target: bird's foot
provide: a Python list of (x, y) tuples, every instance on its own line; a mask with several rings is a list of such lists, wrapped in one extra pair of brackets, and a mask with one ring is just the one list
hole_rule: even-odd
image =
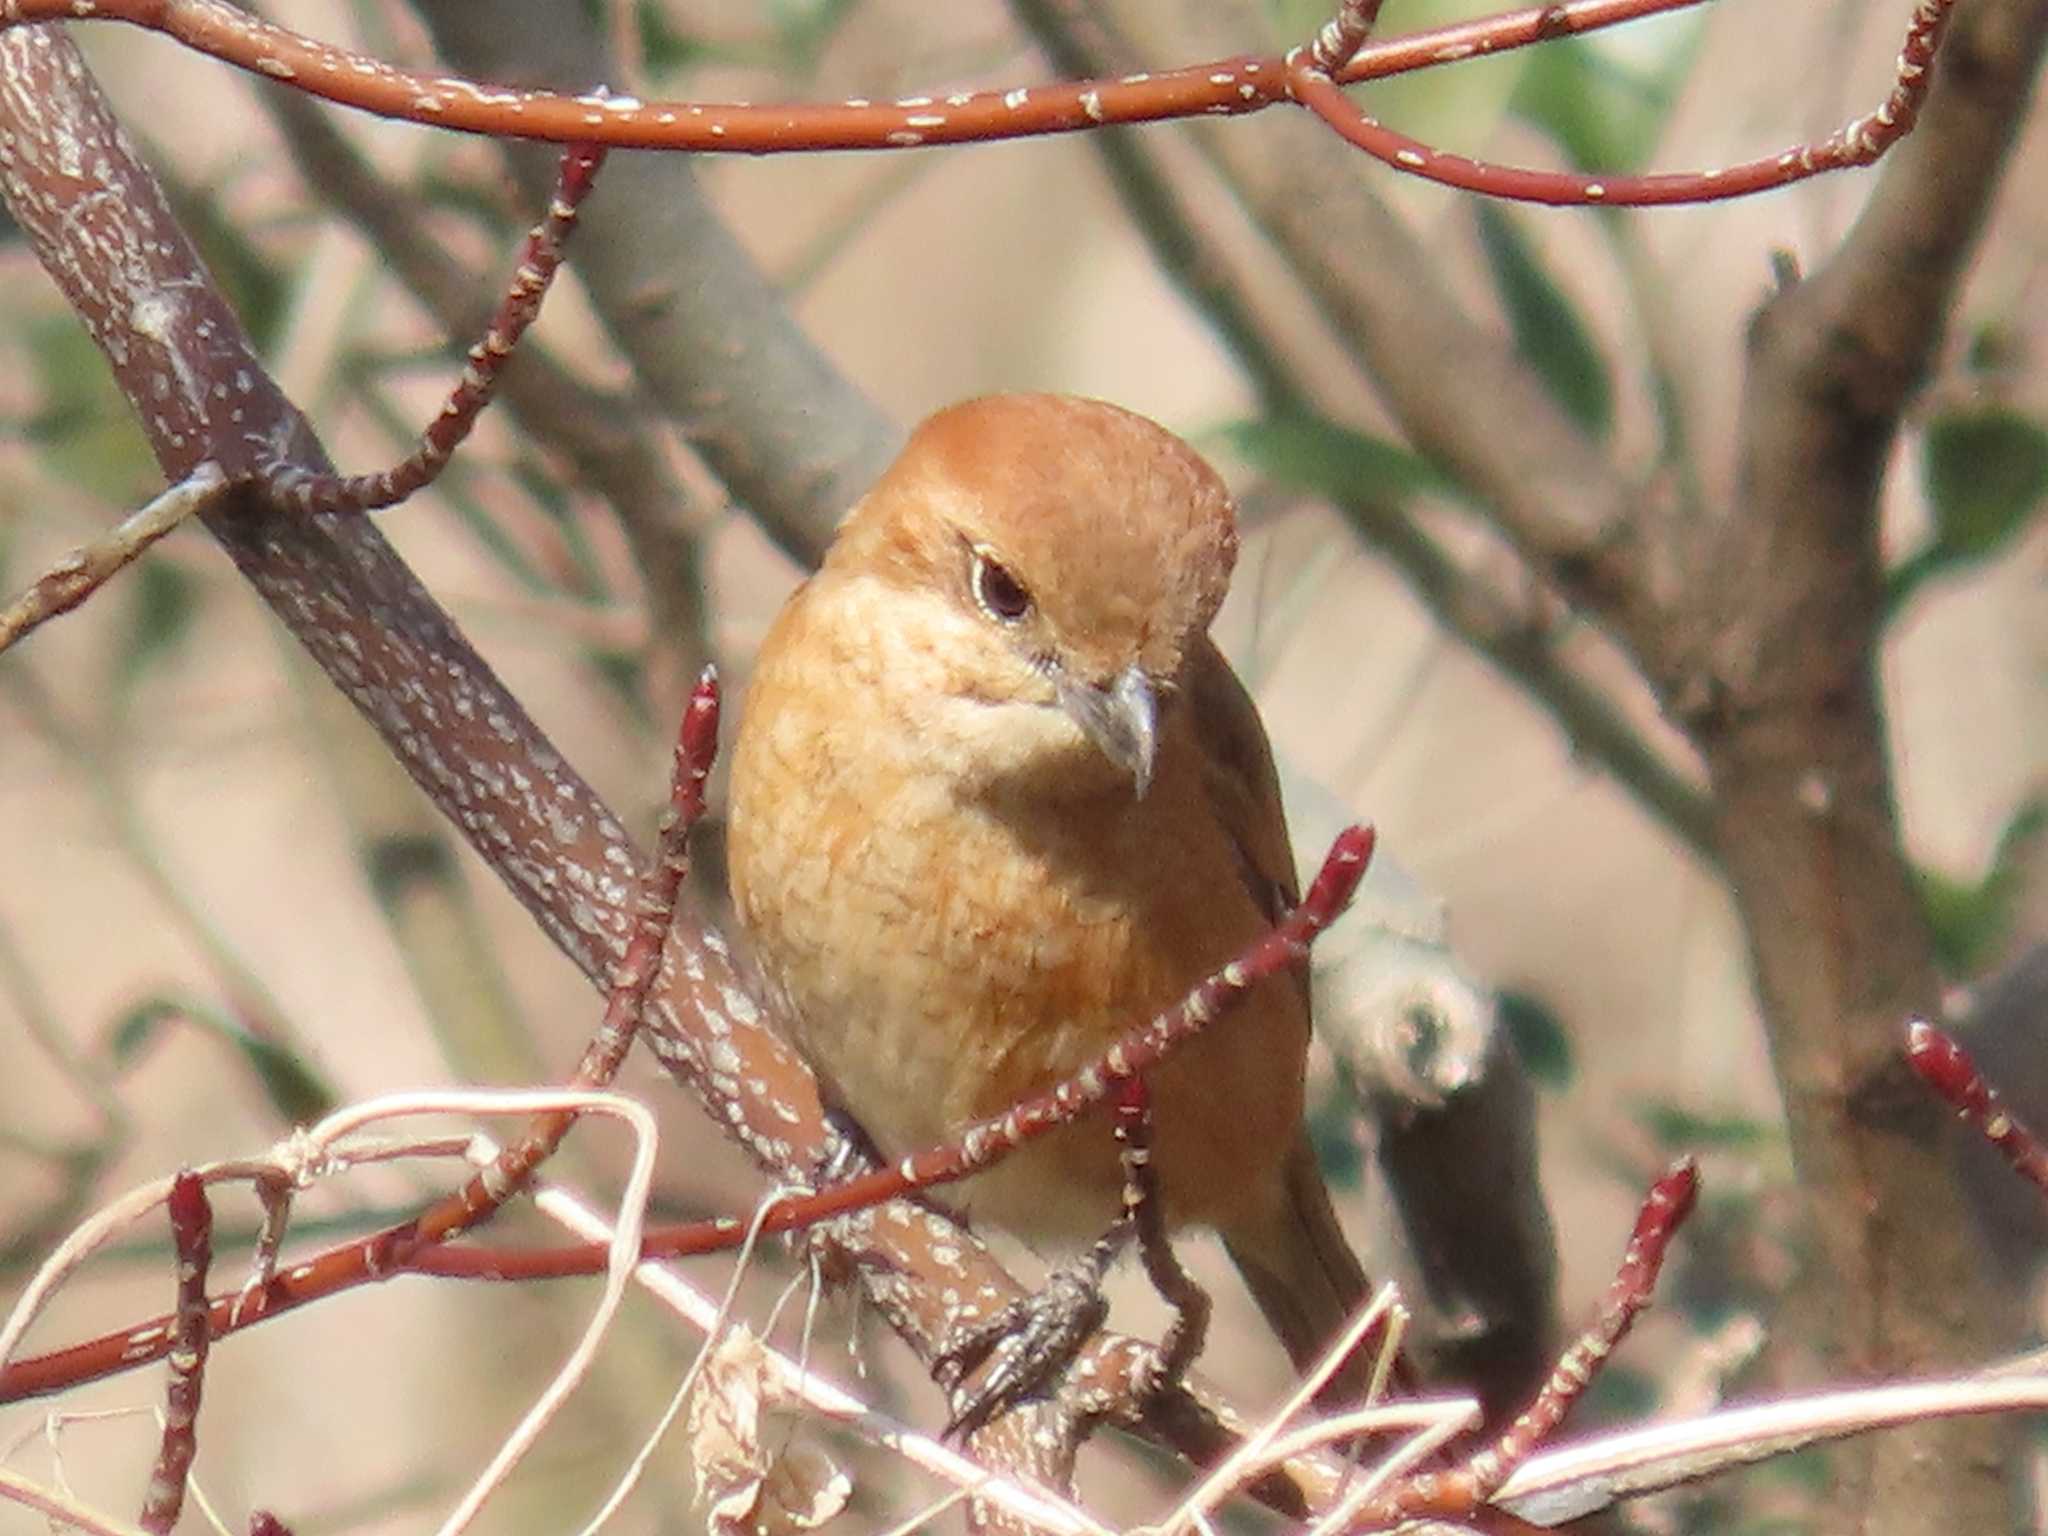
[[(969, 1435), (1022, 1402), (1046, 1394), (1106, 1320), (1108, 1305), (1102, 1286), (1107, 1269), (1135, 1238), (1148, 1279), (1176, 1313), (1142, 1389), (1147, 1401), (1177, 1389), (1205, 1340), (1211, 1301), (1172, 1251), (1163, 1198), (1151, 1161), (1152, 1125), (1149, 1097), (1143, 1078), (1125, 1083), (1115, 1102), (1115, 1128), (1124, 1179), (1124, 1214), (1081, 1258), (1054, 1271), (1044, 1286), (968, 1330), (939, 1357), (940, 1378), (956, 1398), (948, 1435)], [(981, 1377), (970, 1389), (962, 1384), (979, 1370)]]
[(1078, 1259), (1054, 1270), (1041, 1288), (1007, 1305), (992, 1316), (966, 1329), (937, 1359), (939, 1378), (953, 1396), (954, 1404), (946, 1435), (967, 1437), (1024, 1402), (1046, 1395), (1107, 1319), (1108, 1301), (1103, 1289), (1104, 1274), (1130, 1234), (1130, 1223), (1121, 1222)]
[(824, 1117), (833, 1134), (818, 1174), (819, 1187), (824, 1188), (862, 1175), (882, 1166), (884, 1160), (864, 1128), (849, 1114), (833, 1106), (826, 1106)]

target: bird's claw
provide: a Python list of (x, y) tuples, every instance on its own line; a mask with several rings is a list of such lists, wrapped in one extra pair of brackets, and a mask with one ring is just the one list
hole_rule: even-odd
[[(1026, 1401), (1046, 1395), (1108, 1318), (1108, 1302), (1102, 1287), (1103, 1266), (1094, 1253), (1055, 1270), (1042, 1287), (969, 1328), (937, 1358), (941, 1376), (954, 1396), (954, 1409), (946, 1430), (948, 1437), (968, 1437)], [(966, 1384), (979, 1371), (979, 1380)]]
[(844, 1182), (882, 1166), (882, 1161), (866, 1131), (851, 1116), (836, 1108), (828, 1106), (824, 1116), (833, 1134), (817, 1176), (820, 1189)]

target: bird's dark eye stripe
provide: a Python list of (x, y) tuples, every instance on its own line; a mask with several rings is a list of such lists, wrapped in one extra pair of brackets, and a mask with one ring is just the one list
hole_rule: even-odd
[(1032, 608), (1031, 594), (1007, 568), (987, 555), (976, 552), (972, 578), (974, 595), (978, 604), (993, 618), (1007, 623), (1019, 621)]

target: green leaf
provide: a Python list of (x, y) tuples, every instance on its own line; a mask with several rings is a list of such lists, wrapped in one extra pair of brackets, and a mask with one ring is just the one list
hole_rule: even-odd
[(176, 1017), (181, 1011), (167, 999), (151, 998), (137, 1004), (118, 1016), (107, 1038), (108, 1057), (117, 1070), (131, 1065), (157, 1034), (161, 1026)]
[(1949, 413), (1931, 422), (1922, 438), (1922, 482), (1934, 517), (1936, 545), (1953, 560), (1982, 560), (1998, 553), (2025, 524), (2048, 491), (2048, 432), (2024, 415), (2000, 406), (1981, 406)]
[(272, 1107), (287, 1124), (307, 1124), (324, 1116), (340, 1101), (330, 1086), (306, 1063), (286, 1049), (252, 1031), (212, 1003), (186, 994), (163, 994), (144, 999), (118, 1017), (108, 1035), (108, 1052), (116, 1068), (127, 1067), (164, 1028), (181, 1022), (199, 1026), (230, 1044), (251, 1072)]
[(116, 508), (130, 510), (161, 488), (161, 476), (139, 428), (115, 384), (109, 365), (82, 325), (67, 313), (43, 318), (29, 326), (28, 342), (35, 375), (35, 408), (24, 426), (26, 438), (42, 452), (49, 472)]
[(693, 66), (705, 57), (707, 50), (697, 37), (678, 30), (668, 13), (668, 8), (654, 0), (638, 0), (634, 8), (644, 64), (650, 73), (658, 78)]
[(1508, 320), (1518, 351), (1570, 417), (1591, 436), (1604, 439), (1612, 426), (1612, 387), (1606, 363), (1570, 299), (1545, 273), (1533, 247), (1523, 239), (1511, 217), (1497, 203), (1481, 200), (1475, 204), (1481, 245)]
[(1504, 989), (1498, 996), (1496, 1004), (1500, 1021), (1506, 1027), (1524, 1067), (1539, 1086), (1557, 1091), (1568, 1087), (1575, 1077), (1576, 1065), (1571, 1038), (1562, 1021), (1546, 1003), (1528, 993)]
[(271, 1106), (284, 1122), (295, 1125), (311, 1123), (328, 1113), (339, 1101), (333, 1089), (305, 1062), (281, 1046), (243, 1030), (228, 1036), (252, 1071)]
[(1955, 559), (1937, 545), (1930, 544), (1920, 549), (1887, 571), (1885, 577), (1884, 609), (1886, 623), (1899, 612), (1923, 583), (1955, 564)]
[(1981, 378), (2011, 372), (2025, 365), (2025, 344), (2022, 337), (2011, 323), (2003, 320), (1992, 320), (1981, 324), (1972, 332), (1966, 352), (1965, 365), (1968, 372)]
[(1985, 876), (1979, 881), (1959, 881), (1930, 870), (1915, 870), (1914, 875), (1923, 911), (1928, 923), (1937, 966), (1949, 979), (1966, 980), (1980, 973), (2009, 936), (2021, 894), (2023, 860), (2048, 829), (2048, 799), (2036, 797), (2020, 806), (2001, 832)]
[(1444, 480), (1428, 462), (1404, 447), (1308, 415), (1286, 414), (1228, 424), (1221, 434), (1237, 456), (1280, 484), (1339, 503), (1400, 501), (1419, 491), (1447, 489)]
[(1652, 1375), (1637, 1368), (1607, 1362), (1590, 1383), (1584, 1402), (1576, 1412), (1584, 1414), (1584, 1419), (1574, 1418), (1574, 1426), (1638, 1423), (1646, 1419), (1661, 1401), (1658, 1383)]
[(1765, 1121), (1742, 1115), (1704, 1115), (1669, 1102), (1654, 1102), (1635, 1109), (1634, 1117), (1663, 1148), (1674, 1151), (1711, 1149), (1746, 1150), (1770, 1144), (1776, 1133)]
[(1610, 174), (1640, 170), (1655, 147), (1692, 60), (1699, 29), (1694, 24), (1648, 68), (1633, 66), (1616, 57), (1611, 49), (1582, 38), (1560, 39), (1533, 50), (1510, 104), (1511, 112), (1553, 139), (1575, 170)]

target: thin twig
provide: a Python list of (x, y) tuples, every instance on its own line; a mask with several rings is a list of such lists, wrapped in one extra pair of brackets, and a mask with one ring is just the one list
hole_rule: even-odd
[[(765, 154), (854, 149), (890, 150), (1090, 131), (1104, 125), (1255, 112), (1292, 99), (1284, 60), (1243, 56), (1121, 77), (878, 101), (770, 104), (653, 102), (602, 92), (578, 95), (482, 84), (441, 73), (417, 73), (314, 40), (211, 0), (96, 0), (90, 19), (120, 22), (162, 32), (198, 52), (332, 101), (385, 117), (486, 136), (633, 148)], [(1402, 38), (1361, 52), (1342, 76), (1349, 84), (1545, 41), (1687, 7), (1701, 0), (1566, 0)], [(8, 0), (0, 20), (30, 22), (79, 19), (75, 0)]]
[(604, 1289), (580, 1339), (555, 1376), (438, 1530), (438, 1536), (459, 1536), (533, 1445), (585, 1374), (613, 1320), (637, 1265), (647, 1197), (652, 1184), (659, 1136), (653, 1114), (637, 1102), (611, 1094), (585, 1094), (580, 1112), (596, 1112), (621, 1117), (636, 1134), (634, 1161), (619, 1200), (619, 1215), (608, 1248)]
[[(1105, 1527), (1067, 1500), (990, 1473), (986, 1467), (935, 1439), (872, 1409), (861, 1397), (836, 1384), (813, 1364), (799, 1362), (770, 1347), (763, 1350), (777, 1392), (902, 1457), (906, 1462), (975, 1496), (998, 1503), (1020, 1518), (1060, 1536), (1109, 1536)], [(634, 1270), (637, 1282), (684, 1321), (709, 1337), (719, 1321), (721, 1305), (659, 1262), (645, 1260)], [(563, 1188), (548, 1185), (535, 1192), (535, 1208), (591, 1243), (608, 1243), (612, 1230), (602, 1217)]]
[(434, 482), (494, 395), (503, 372), (523, 334), (536, 318), (559, 266), (581, 204), (594, 185), (607, 151), (588, 144), (570, 144), (562, 154), (555, 187), (544, 216), (527, 234), (512, 278), (481, 338), (471, 347), (461, 378), (434, 422), (425, 429), (415, 450), (395, 467), (369, 474), (348, 476), (318, 472), (285, 459), (276, 460), (266, 478), (266, 491), (284, 505), (301, 513), (380, 510), (397, 504)]
[[(1134, 1029), (1081, 1071), (1005, 1114), (968, 1127), (940, 1145), (911, 1154), (894, 1165), (780, 1206), (765, 1220), (771, 1233), (806, 1228), (909, 1191), (967, 1178), (1021, 1144), (1076, 1119), (1232, 1006), (1265, 978), (1304, 961), (1311, 943), (1344, 908), (1364, 871), (1374, 841), (1369, 829), (1355, 827), (1339, 836), (1301, 903), (1279, 925), (1152, 1020)], [(573, 1115), (567, 1107), (549, 1111), (500, 1161), (420, 1217), (301, 1261), (257, 1287), (214, 1302), (213, 1337), (281, 1315), (321, 1296), (403, 1272), (517, 1281), (595, 1273), (605, 1261), (594, 1249), (522, 1251), (448, 1247), (447, 1241), (493, 1214), (559, 1140)], [(6, 1366), (8, 1336), (0, 1333), (0, 1400), (47, 1392), (161, 1356), (166, 1324), (161, 1321)], [(687, 765), (703, 763), (716, 728), (715, 679), (709, 670), (684, 724), (679, 749), (677, 829), (686, 829), (704, 783)], [(745, 1241), (745, 1224), (721, 1218), (649, 1232), (645, 1253), (650, 1259), (721, 1251)], [(632, 957), (660, 955), (662, 892), (635, 905), (636, 933), (617, 972), (608, 1021), (649, 980)], [(600, 1070), (610, 1057), (609, 1022), (595, 1037), (579, 1075)], [(679, 882), (680, 868), (666, 857), (655, 866)], [(164, 1198), (154, 1185), (144, 1211)]]
[(185, 521), (215, 504), (228, 489), (228, 478), (216, 464), (203, 463), (99, 539), (69, 553), (49, 568), (29, 589), (0, 612), (0, 653), (47, 620), (78, 607), (95, 593), (104, 583)]
[(2048, 1410), (2048, 1376), (2035, 1371), (2019, 1376), (1993, 1374), (1904, 1383), (1792, 1398), (1751, 1406), (1722, 1409), (1701, 1418), (1650, 1426), (1560, 1447), (1532, 1458), (1495, 1493), (1491, 1502), (1543, 1523), (1560, 1523), (1632, 1498), (1707, 1478), (1812, 1444), (1947, 1418)]
[(177, 1262), (177, 1301), (159, 1451), (137, 1523), (156, 1536), (164, 1536), (176, 1526), (183, 1507), (189, 1473), (197, 1449), (196, 1426), (210, 1341), (206, 1284), (211, 1263), (213, 1214), (202, 1180), (188, 1171), (173, 1177), (167, 1200)]
[(2044, 1193), (2048, 1193), (2048, 1151), (2030, 1127), (2007, 1108), (2000, 1094), (1979, 1072), (1973, 1060), (1953, 1035), (1925, 1021), (1915, 1019), (1908, 1027), (1907, 1059), (1912, 1068), (1952, 1109), (2000, 1152), (2019, 1175)]
[[(519, 349), (520, 365), (502, 375), (499, 398), (525, 436), (565, 462), (569, 472), (610, 504), (632, 548), (636, 567), (650, 595), (652, 633), (695, 664), (708, 654), (700, 541), (706, 516), (662, 454), (655, 422), (643, 402), (586, 385), (529, 333)], [(473, 334), (483, 325), (476, 275), (441, 246), (405, 199), (393, 199), (389, 184), (310, 99), (291, 92), (263, 92), (260, 97), (299, 172), (326, 204), (352, 222), (375, 248), (385, 269), (404, 285), (450, 335)]]
[(87, 1507), (68, 1495), (43, 1486), (13, 1471), (0, 1466), (0, 1501), (12, 1502), (39, 1513), (59, 1529), (82, 1531), (88, 1536), (150, 1536), (140, 1527), (113, 1519)]
[(1507, 167), (1447, 153), (1384, 126), (1344, 95), (1335, 77), (1364, 40), (1356, 3), (1348, 3), (1312, 46), (1289, 53), (1287, 66), (1292, 95), (1342, 138), (1396, 170), (1480, 195), (1559, 206), (1660, 206), (1722, 201), (1783, 187), (1814, 176), (1872, 164), (1912, 128), (1930, 83), (1930, 69), (1955, 0), (1921, 0), (1914, 11), (1891, 89), (1879, 107), (1847, 124), (1819, 145), (1800, 144), (1771, 155), (1717, 170), (1643, 175), (1601, 175)]
[(1425, 1513), (1457, 1518), (1481, 1506), (1549, 1438), (1590, 1385), (1596, 1373), (1650, 1301), (1670, 1240), (1693, 1209), (1699, 1185), (1697, 1165), (1689, 1157), (1676, 1163), (1655, 1181), (1642, 1205), (1624, 1254), (1592, 1325), (1566, 1349), (1535, 1400), (1492, 1445), (1450, 1472), (1425, 1472), (1396, 1487), (1377, 1503), (1357, 1506), (1372, 1520), (1390, 1524)]

